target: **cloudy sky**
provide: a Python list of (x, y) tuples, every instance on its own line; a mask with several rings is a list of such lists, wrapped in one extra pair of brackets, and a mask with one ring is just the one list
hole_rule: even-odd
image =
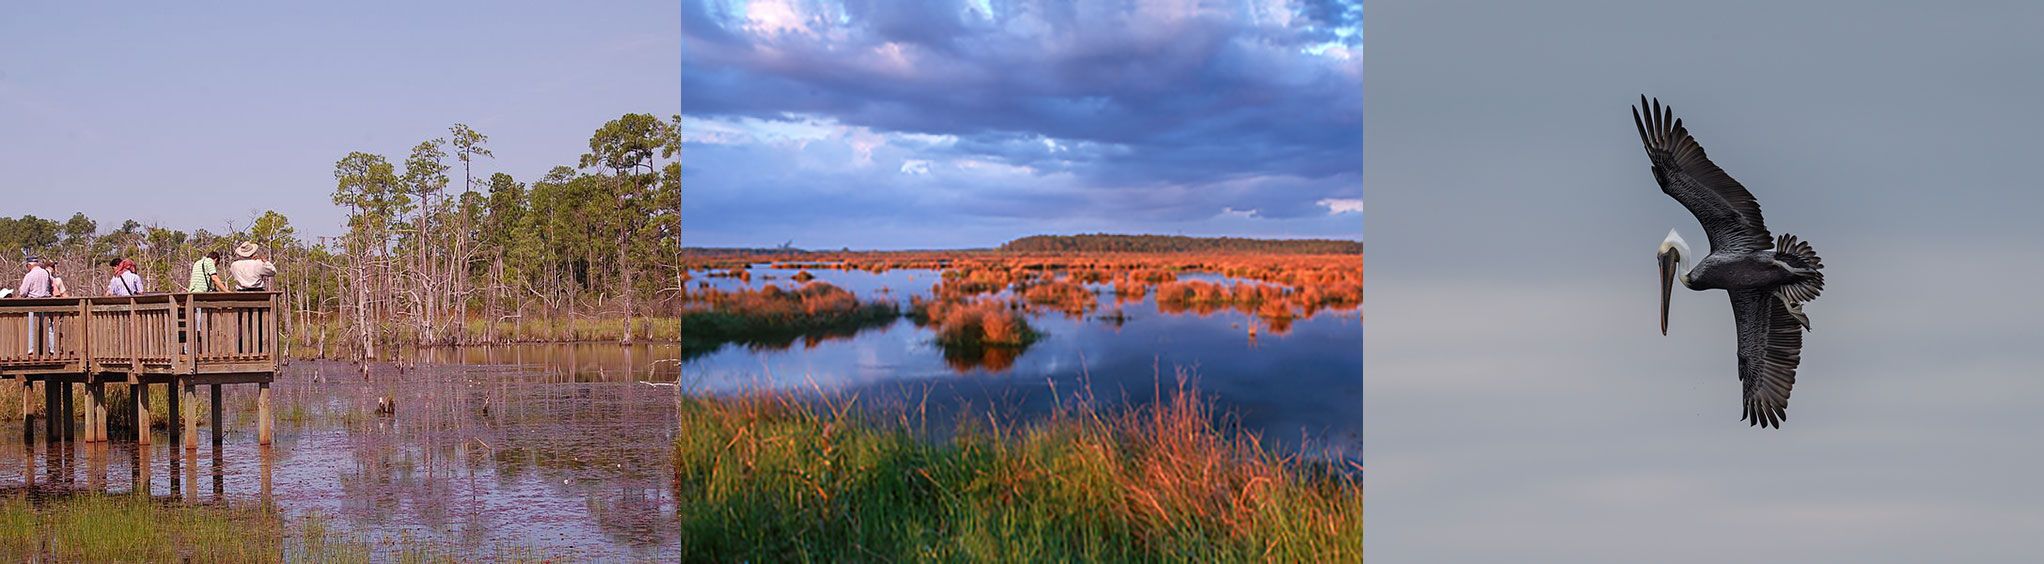
[(768, 246), (790, 241), (807, 248), (945, 248), (990, 246), (1025, 234), (1104, 232), (1360, 239), (1362, 227), (1362, 3), (1301, 0), (1090, 2), (1007, 0), (849, 2), (683, 0), (682, 34), (686, 243), (691, 246)]
[(573, 165), (597, 127), (630, 111), (669, 117), (678, 112), (679, 8), (669, 0), (637, 0), (590, 5), (536, 0), (488, 1), (276, 3), (241, 0), (191, 3), (10, 3), (0, 15), (0, 215), (65, 218), (82, 210), (110, 229), (127, 217), (172, 228), (223, 230), (230, 219), (245, 222), (254, 210), (275, 209), (289, 216), (305, 235), (333, 235), (342, 230), (342, 210), (331, 204), (333, 164), (352, 150), (375, 152), (400, 162), (412, 146), (463, 122), (488, 135), (496, 158), (479, 162), (478, 173), (506, 172), (529, 182), (556, 165)]
[[(2030, 167), (2044, 151), (2044, 75), (2032, 71), (2044, 56), (2044, 6), (2013, 2), (1896, 6), (1870, 2), (1560, 3), (1387, 2), (1370, 6), (1370, 321), (1366, 402), (1371, 558), (1389, 562), (1840, 562), (2029, 561), (2044, 553), (2044, 490), (2037, 484), (2044, 432), (2044, 268), (2044, 187)], [(1828, 290), (1807, 309), (1814, 323), (1784, 429), (1758, 431), (1741, 422), (1730, 307), (1724, 293), (1677, 290), (1669, 337), (1657, 331), (1654, 249), (1671, 226), (1703, 244), (1695, 219), (1655, 187), (1627, 108), (1643, 92), (1671, 105), (1715, 161), (1757, 194), (1774, 233), (1794, 233), (1811, 242), (1827, 264)]]

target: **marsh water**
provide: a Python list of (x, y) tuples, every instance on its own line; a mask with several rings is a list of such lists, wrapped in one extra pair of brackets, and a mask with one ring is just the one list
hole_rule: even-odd
[[(675, 382), (678, 343), (633, 346), (576, 344), (415, 351), (419, 364), (374, 363), (366, 377), (357, 364), (327, 361), (289, 362), (274, 384), (275, 438), (267, 450), (255, 444), (255, 385), (224, 386), (224, 441), (216, 448), (203, 426), (198, 450), (190, 456), (159, 428), (150, 447), (140, 448), (117, 427), (111, 443), (45, 443), (38, 420), (35, 441), (24, 444), (18, 427), (0, 435), (0, 489), (47, 497), (78, 491), (131, 492), (203, 502), (271, 503), (293, 524), (314, 513), (324, 518), (327, 528), (368, 542), (379, 560), (391, 558), (405, 537), (486, 555), (502, 550), (523, 550), (595, 561), (671, 561), (680, 545), (670, 446), (675, 430), (675, 387), (650, 384)], [(396, 401), (395, 414), (377, 414), (380, 397)]]
[[(934, 417), (998, 415), (1022, 421), (1049, 413), (1074, 394), (1088, 392), (1101, 405), (1143, 405), (1177, 387), (1179, 375), (1271, 445), (1312, 455), (1361, 460), (1363, 319), (1360, 308), (1323, 310), (1285, 324), (1273, 324), (1233, 309), (1174, 312), (1159, 308), (1152, 293), (1140, 299), (1119, 300), (1105, 284), (1087, 284), (1096, 294), (1097, 308), (1078, 316), (1061, 311), (1031, 310), (1027, 321), (1046, 336), (1017, 355), (958, 358), (935, 345), (933, 332), (905, 318), (846, 337), (796, 341), (783, 348), (731, 345), (681, 363), (685, 393), (722, 394), (764, 388), (817, 391), (842, 397), (855, 395), (870, 404), (907, 403)], [(942, 275), (933, 269), (898, 269), (878, 273), (853, 270), (810, 270), (811, 275), (867, 299), (890, 299), (905, 306), (912, 296), (929, 297)], [(774, 284), (792, 290), (797, 269), (752, 267), (750, 281), (695, 271), (695, 280), (716, 289), (735, 290)], [(1239, 284), (1261, 284), (1211, 273), (1181, 273), (1178, 279)]]

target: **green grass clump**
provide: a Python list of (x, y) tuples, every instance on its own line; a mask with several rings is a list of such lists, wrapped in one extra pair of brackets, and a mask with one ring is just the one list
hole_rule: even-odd
[(281, 527), (275, 513), (259, 509), (161, 504), (139, 498), (86, 494), (33, 505), (22, 497), (0, 502), (0, 554), (14, 555), (23, 560), (72, 561), (274, 561), (282, 546)]
[(1359, 478), (1265, 451), (1254, 437), (1214, 422), (1204, 401), (1183, 392), (1152, 407), (1111, 414), (1070, 409), (1045, 422), (1016, 429), (961, 428), (957, 435), (940, 443), (922, 440), (906, 422), (875, 424), (845, 409), (815, 410), (783, 395), (686, 399), (682, 405), (677, 462), (684, 559), (723, 561), (1361, 561), (1362, 498)]
[(693, 358), (732, 343), (771, 348), (787, 348), (797, 341), (850, 336), (865, 328), (886, 325), (901, 316), (893, 302), (860, 302), (852, 293), (821, 282), (813, 282), (791, 292), (769, 285), (759, 290), (732, 292), (712, 291), (700, 298), (700, 306), (683, 310), (679, 322), (683, 358)]
[[(18, 496), (0, 502), (0, 561), (101, 562), (369, 562), (377, 560), (370, 544), (359, 537), (332, 530), (317, 511), (298, 520), (295, 535), (285, 532), (291, 528), (276, 510), (259, 505), (241, 506), (178, 503), (134, 497), (90, 493), (34, 502)], [(523, 547), (500, 547), (480, 552), (404, 536), (391, 545), (399, 562), (466, 562), (479, 555), (501, 562), (552, 562), (560, 557)]]

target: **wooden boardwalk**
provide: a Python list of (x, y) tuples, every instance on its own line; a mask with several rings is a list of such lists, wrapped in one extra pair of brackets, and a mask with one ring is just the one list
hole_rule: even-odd
[[(74, 401), (81, 389), (84, 397), (82, 438), (88, 442), (108, 441), (108, 409), (134, 409), (137, 432), (132, 438), (142, 444), (150, 443), (148, 401), (152, 386), (162, 384), (172, 412), (182, 416), (182, 425), (172, 425), (172, 436), (189, 449), (197, 449), (198, 387), (210, 387), (212, 439), (217, 445), (222, 439), (221, 385), (258, 384), (258, 444), (271, 443), (270, 387), (280, 364), (278, 341), (278, 293), (272, 292), (154, 294), (123, 297), (0, 299), (0, 383), (20, 386), (25, 439), (33, 439), (34, 383), (43, 381), (46, 435), (49, 440), (72, 440), (80, 436)], [(117, 407), (107, 406), (105, 386), (128, 384), (132, 401)]]

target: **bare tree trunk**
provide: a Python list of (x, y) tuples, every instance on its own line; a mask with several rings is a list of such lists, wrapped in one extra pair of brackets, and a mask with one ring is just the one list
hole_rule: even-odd
[(622, 284), (620, 289), (624, 306), (624, 328), (621, 343), (630, 345), (633, 341), (634, 293), (632, 274), (633, 270), (627, 250), (629, 246), (629, 240), (628, 233), (621, 231), (618, 252), (618, 267)]
[(373, 307), (370, 301), (370, 283), (366, 253), (361, 253), (354, 257), (353, 284), (356, 289), (356, 325), (365, 362), (373, 361), (376, 357), (373, 327), (370, 323), (369, 308)]

